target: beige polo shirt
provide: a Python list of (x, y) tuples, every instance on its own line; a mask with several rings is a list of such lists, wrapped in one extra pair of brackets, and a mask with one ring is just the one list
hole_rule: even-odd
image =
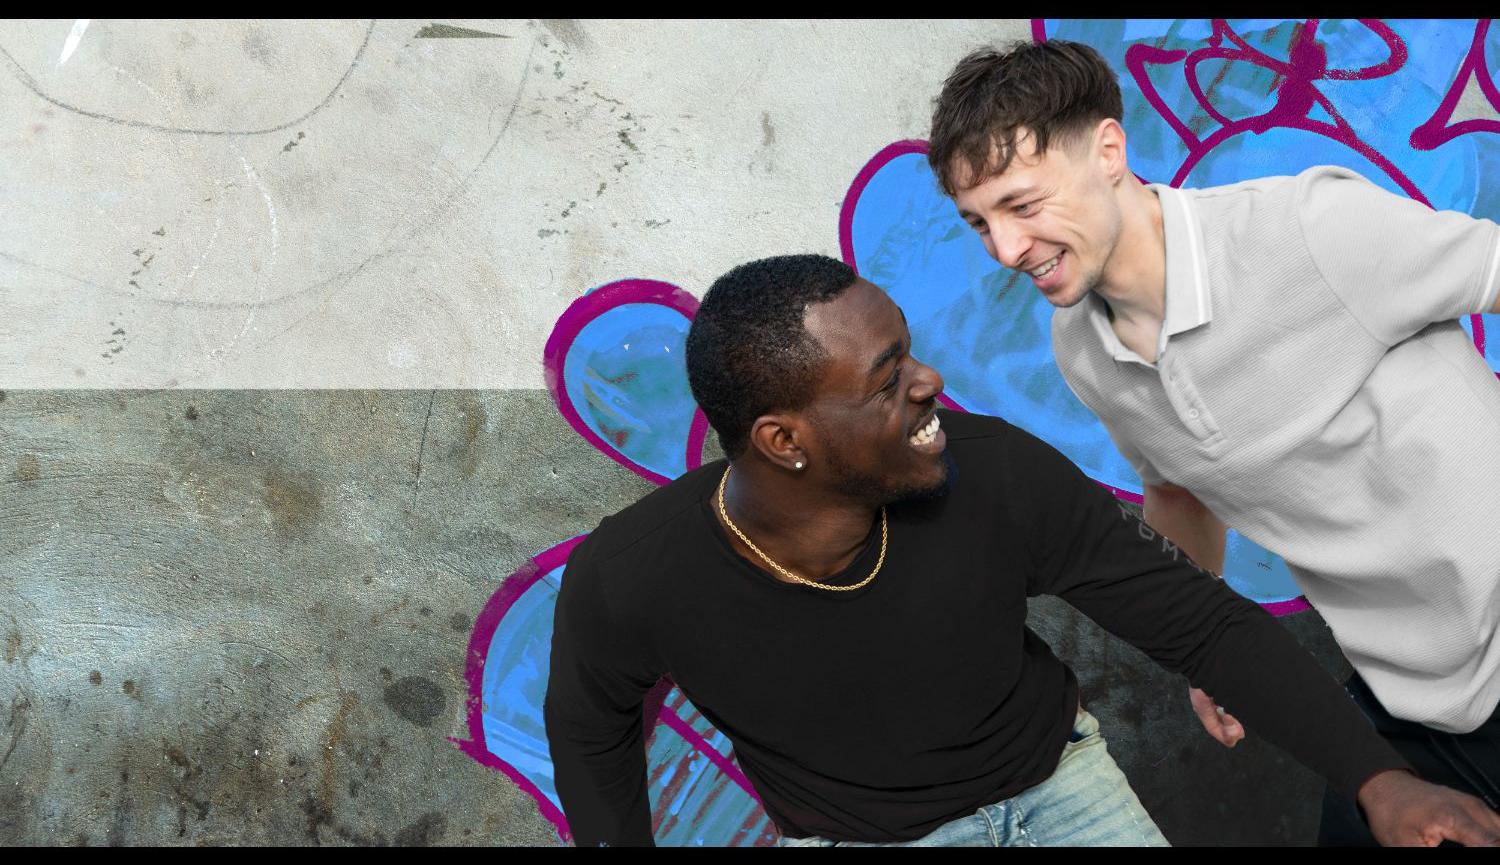
[(1230, 527), (1284, 558), (1302, 590), (1327, 621), (1348, 658), (1393, 715), (1450, 731), (1469, 732), (1492, 715), (1500, 698), (1500, 384), (1455, 319), (1493, 307), (1500, 289), (1500, 226), (1428, 207), (1380, 189), (1347, 169), (1321, 166), (1301, 173), (1194, 191), (1152, 186), (1162, 204), (1166, 241), (1166, 305), (1157, 363), (1151, 365), (1119, 342), (1098, 295), (1053, 315), (1053, 342), (1058, 364), (1072, 389), (1101, 419), (1146, 484), (1169, 482), (1190, 490)]

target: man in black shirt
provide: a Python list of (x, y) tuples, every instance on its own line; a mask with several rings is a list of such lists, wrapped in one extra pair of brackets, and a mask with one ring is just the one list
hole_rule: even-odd
[(998, 419), (937, 411), (942, 377), (912, 357), (904, 316), (888, 296), (838, 261), (817, 256), (788, 256), (746, 264), (721, 278), (704, 298), (688, 338), (687, 365), (693, 392), (731, 458), (696, 469), (602, 523), (569, 559), (557, 607), (545, 714), (558, 794), (579, 845), (652, 844), (641, 710), (645, 692), (667, 673), (704, 716), (733, 742), (737, 759), (784, 837), (815, 845), (838, 842), (1151, 844), (1163, 841), (1108, 756), (1092, 719), (1080, 708), (1076, 678), (1025, 625), (1027, 597), (1053, 593), (1209, 693), (1250, 727), (1358, 799), (1385, 843), (1500, 843), (1500, 821), (1473, 798), (1422, 782), (1370, 727), (1353, 703), (1273, 619), (1192, 564), (1048, 445)]

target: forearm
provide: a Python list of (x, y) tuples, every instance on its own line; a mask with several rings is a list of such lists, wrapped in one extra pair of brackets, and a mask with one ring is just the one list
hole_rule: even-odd
[(647, 788), (645, 753), (640, 723), (620, 734), (601, 734), (590, 731), (548, 707), (545, 716), (556, 790), (576, 846), (654, 846)]
[(658, 677), (655, 661), (640, 650), (639, 643), (624, 637), (600, 590), (597, 571), (590, 566), (588, 541), (576, 548), (555, 611), (547, 690), (543, 700), (543, 714), (558, 798), (577, 846), (649, 846), (653, 844), (647, 785), (642, 710), (642, 696)]
[(1224, 567), (1226, 536), (1226, 527), (1212, 512), (1187, 490), (1171, 485), (1149, 486), (1145, 487), (1143, 514), (1146, 523), (1169, 539), (1198, 564), (1216, 574), (1222, 575)]
[(1153, 531), (1120, 508), (1112, 518), (1097, 517), (1092, 521), (1110, 524), (1082, 534), (1096, 540), (1078, 545), (1079, 561), (1073, 566), (1088, 578), (1066, 589), (1065, 599), (1170, 670), (1184, 674), (1250, 730), (1283, 749), (1351, 797), (1375, 772), (1407, 765), (1374, 731), (1352, 700), (1279, 623), (1258, 606), (1187, 562), (1150, 538)]
[(1352, 798), (1366, 780), (1387, 769), (1409, 769), (1409, 765), (1378, 734), (1344, 691), (1298, 643), (1285, 628), (1261, 610), (1244, 601), (1245, 608), (1219, 626), (1189, 660), (1184, 671), (1193, 685), (1204, 690), (1251, 731), (1280, 747), (1302, 763), (1325, 777), (1335, 789)]

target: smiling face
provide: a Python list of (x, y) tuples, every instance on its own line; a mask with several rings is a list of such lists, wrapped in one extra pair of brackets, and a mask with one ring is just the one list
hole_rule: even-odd
[(1105, 279), (1122, 230), (1121, 208), (1114, 191), (1124, 170), (1123, 133), (1112, 119), (1082, 135), (1078, 141), (1054, 141), (1046, 151), (1037, 155), (1030, 135), (1018, 135), (1017, 152), (1004, 172), (969, 186), (966, 167), (956, 166), (959, 191), (953, 196), (961, 217), (979, 234), (989, 255), (1006, 267), (1029, 273), (1045, 300), (1057, 307), (1069, 307), (1078, 303)]
[(833, 300), (808, 306), (804, 321), (807, 332), (820, 344), (826, 356), (815, 396), (803, 412), (810, 435), (804, 445), (809, 461), (809, 473), (816, 472), (838, 493), (872, 504), (884, 504), (941, 489), (947, 477), (946, 438), (936, 418), (937, 398), (944, 384), (937, 371), (910, 356), (911, 338), (903, 313), (884, 291), (861, 278)]

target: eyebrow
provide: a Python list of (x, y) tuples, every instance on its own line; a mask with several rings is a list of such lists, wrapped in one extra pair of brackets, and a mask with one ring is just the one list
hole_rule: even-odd
[[(1038, 192), (1039, 187), (1032, 185), (1008, 192), (995, 201), (991, 206), (992, 211), (1000, 209), (1017, 199), (1030, 196)], [(977, 215), (966, 210), (960, 209), (959, 213), (962, 218), (966, 218)]]

